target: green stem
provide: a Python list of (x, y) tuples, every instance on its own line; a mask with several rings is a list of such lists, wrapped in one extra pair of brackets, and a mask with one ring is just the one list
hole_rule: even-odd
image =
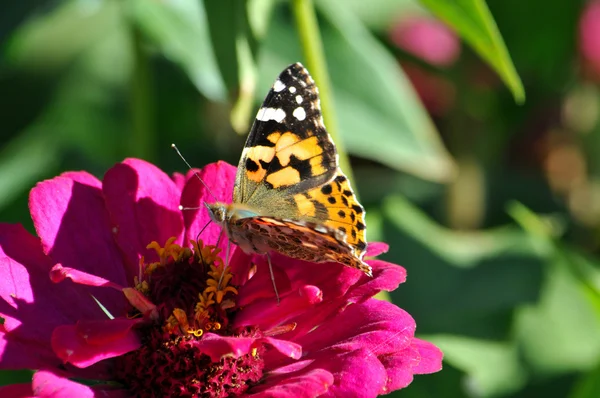
[(139, 31), (135, 26), (131, 26), (131, 35), (133, 59), (133, 69), (131, 79), (130, 97), (131, 105), (132, 129), (130, 148), (130, 153), (135, 156), (141, 158), (151, 161), (155, 159), (155, 151), (157, 139), (153, 121), (153, 95), (150, 82), (151, 74), (148, 58), (143, 48), (141, 35)]
[(348, 155), (340, 135), (334, 108), (333, 103), (331, 87), (325, 59), (324, 51), (313, 2), (312, 0), (292, 0), (292, 9), (295, 17), (301, 44), (307, 67), (315, 81), (320, 93), (320, 101), (325, 124), (337, 147), (340, 167), (350, 180), (353, 181), (352, 171)]

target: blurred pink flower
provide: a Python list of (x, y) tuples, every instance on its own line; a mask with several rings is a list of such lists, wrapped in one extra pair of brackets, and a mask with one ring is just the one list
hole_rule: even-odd
[(426, 16), (410, 16), (402, 19), (393, 26), (389, 33), (390, 38), (395, 45), (407, 52), (435, 66), (444, 67), (452, 65), (460, 55), (460, 43), (458, 38), (454, 32), (437, 20)]
[(586, 6), (581, 16), (579, 24), (579, 49), (584, 62), (584, 67), (589, 75), (596, 81), (600, 81), (600, 1), (591, 1)]
[[(199, 231), (209, 219), (204, 210), (179, 211), (179, 205), (193, 207), (213, 199), (193, 175), (175, 175), (172, 179), (152, 164), (130, 158), (109, 170), (102, 182), (85, 172), (70, 172), (38, 184), (30, 194), (30, 209), (38, 239), (19, 225), (0, 224), (0, 266), (3, 277), (0, 283), (0, 314), (5, 320), (0, 330), (1, 369), (36, 369), (31, 383), (0, 387), (0, 396), (23, 397), (118, 397), (207, 396), (292, 397), (339, 396), (372, 397), (408, 386), (415, 375), (440, 371), (442, 354), (434, 345), (414, 337), (415, 323), (408, 313), (392, 304), (371, 298), (381, 290), (393, 290), (406, 279), (403, 267), (377, 260), (366, 261), (373, 267), (374, 278), (338, 264), (311, 264), (273, 254), (273, 267), (282, 302), (277, 306), (264, 256), (250, 256), (234, 248), (229, 267), (224, 271), (218, 248), (196, 241)], [(220, 161), (198, 171), (219, 201), (230, 200), (236, 168)], [(217, 226), (210, 225), (201, 235), (205, 243), (215, 244), (219, 231)], [(388, 249), (385, 244), (370, 244), (367, 255), (374, 256)]]

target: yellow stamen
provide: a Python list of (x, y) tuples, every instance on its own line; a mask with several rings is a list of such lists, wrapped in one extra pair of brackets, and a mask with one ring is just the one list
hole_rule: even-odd
[[(204, 292), (214, 292), (216, 295), (216, 301), (219, 305), (223, 301), (223, 297), (229, 292), (231, 292), (237, 296), (238, 292), (233, 286), (227, 286), (233, 277), (228, 267), (226, 268), (221, 264), (217, 266), (210, 264), (211, 271), (207, 273), (212, 277), (207, 280), (207, 287)], [(219, 280), (221, 282), (219, 285)]]
[(186, 332), (193, 335), (196, 337), (201, 337), (203, 335), (204, 331), (201, 329), (191, 329)]

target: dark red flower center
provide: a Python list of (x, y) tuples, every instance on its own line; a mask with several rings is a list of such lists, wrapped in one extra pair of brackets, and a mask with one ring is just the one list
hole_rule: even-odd
[[(212, 246), (203, 246), (201, 242), (192, 242), (193, 249), (180, 247), (171, 237), (163, 247), (153, 241), (148, 247), (155, 249), (160, 261), (148, 264), (141, 262), (142, 277), (136, 278), (136, 288), (147, 296), (150, 301), (157, 304), (159, 321), (150, 323), (140, 330), (143, 346), (137, 350), (116, 358), (116, 378), (128, 387), (135, 396), (146, 397), (223, 397), (241, 394), (261, 379), (263, 372), (262, 348), (254, 349), (249, 353), (239, 357), (225, 356), (215, 363), (201, 348), (203, 335), (208, 332), (230, 336), (257, 337), (261, 332), (253, 328), (240, 331), (231, 330), (229, 319), (237, 310), (235, 299), (238, 290), (230, 284), (232, 276), (228, 269), (224, 269), (222, 258), (218, 257), (219, 250)], [(129, 316), (141, 316), (133, 311)]]

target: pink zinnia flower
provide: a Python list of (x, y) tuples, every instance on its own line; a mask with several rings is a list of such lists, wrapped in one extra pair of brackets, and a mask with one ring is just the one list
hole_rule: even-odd
[[(38, 184), (30, 194), (30, 211), (39, 240), (19, 225), (0, 224), (1, 314), (5, 321), (0, 330), (3, 369), (36, 369), (32, 383), (0, 387), (0, 396), (79, 397), (162, 397), (167, 396), (204, 397), (248, 396), (257, 397), (349, 396), (371, 397), (408, 386), (414, 375), (440, 371), (442, 354), (433, 344), (414, 338), (415, 322), (406, 312), (390, 303), (371, 298), (379, 291), (395, 289), (406, 278), (403, 267), (377, 260), (367, 260), (374, 270), (374, 278), (338, 264), (312, 264), (273, 254), (272, 262), (282, 303), (277, 304), (264, 258), (233, 249), (229, 268), (224, 270), (219, 248), (205, 244), (215, 244), (220, 230), (214, 224), (201, 234), (204, 243), (195, 239), (209, 218), (205, 211), (178, 210), (180, 205), (194, 207), (212, 199), (192, 173), (171, 178), (151, 164), (131, 158), (110, 169), (102, 182), (85, 172), (70, 172)], [(219, 200), (230, 201), (235, 168), (223, 162), (209, 165), (198, 172)], [(386, 250), (385, 244), (371, 244), (367, 254), (372, 257)]]
[(588, 3), (582, 13), (579, 24), (579, 47), (581, 56), (583, 60), (584, 71), (588, 74), (591, 79), (596, 81), (600, 81), (600, 1), (595, 0)]

